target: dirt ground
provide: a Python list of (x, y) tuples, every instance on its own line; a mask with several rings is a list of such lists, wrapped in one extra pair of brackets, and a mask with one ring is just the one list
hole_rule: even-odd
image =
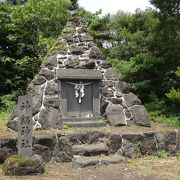
[(45, 173), (41, 175), (33, 176), (20, 176), (22, 177), (12, 176), (14, 177), (3, 176), (1, 166), (0, 167), (0, 180), (180, 180), (180, 158), (178, 157), (159, 158), (148, 156), (150, 157), (145, 157), (137, 159), (129, 159), (125, 162), (120, 164), (110, 165), (102, 165), (83, 168), (79, 168), (77, 169), (73, 168), (71, 163), (55, 164), (47, 163), (45, 169)]

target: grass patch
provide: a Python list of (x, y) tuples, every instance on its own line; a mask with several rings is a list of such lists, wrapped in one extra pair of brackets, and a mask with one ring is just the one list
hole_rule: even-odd
[(159, 116), (155, 118), (153, 118), (153, 122), (154, 121), (158, 123), (165, 124), (171, 126), (175, 126), (180, 127), (180, 116), (176, 115), (178, 116), (173, 116), (167, 117), (164, 115), (160, 115), (162, 116)]
[(180, 127), (180, 115), (179, 108), (176, 106), (172, 104), (168, 104), (164, 101), (163, 100), (159, 101), (155, 100), (157, 101), (155, 101), (145, 104), (145, 106), (148, 112), (151, 117), (151, 120), (158, 123), (163, 124), (167, 124), (165, 125)]
[(170, 155), (168, 153), (164, 152), (157, 152), (157, 157), (160, 158), (166, 158)]
[(11, 113), (5, 112), (0, 112), (0, 121), (5, 123), (9, 120), (10, 114)]
[(63, 129), (68, 129), (68, 125), (64, 124), (66, 125), (63, 125)]
[(130, 164), (134, 163), (133, 162), (131, 159), (127, 158), (125, 160), (126, 163)]

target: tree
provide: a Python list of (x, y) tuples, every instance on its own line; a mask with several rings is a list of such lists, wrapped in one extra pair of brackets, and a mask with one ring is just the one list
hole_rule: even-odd
[(153, 5), (161, 11), (159, 12), (166, 13), (173, 15), (179, 15), (180, 13), (180, 1), (178, 0), (150, 0), (151, 4)]
[(15, 5), (22, 4), (28, 1), (29, 0), (6, 0), (6, 3), (10, 5)]
[(69, 10), (73, 11), (74, 10), (78, 9), (79, 7), (78, 0), (70, 0), (71, 2), (71, 7), (70, 5)]
[[(91, 33), (99, 43), (99, 45), (106, 53), (107, 58), (111, 61), (114, 67), (119, 74), (121, 80), (129, 83), (133, 91), (145, 102), (152, 101), (148, 94), (155, 94), (159, 98), (166, 98), (165, 93), (169, 92), (172, 86), (173, 88), (178, 89), (178, 81), (174, 74), (179, 63), (180, 55), (179, 51), (180, 43), (180, 34), (179, 27), (176, 16), (171, 16), (168, 14), (159, 14), (155, 11), (150, 9), (143, 11), (137, 9), (135, 14), (128, 14), (120, 11), (112, 17), (110, 17), (108, 21), (103, 18), (98, 19), (90, 24), (89, 29)], [(109, 47), (103, 48), (103, 43), (107, 41), (112, 44)]]
[[(0, 96), (14, 92), (14, 96), (17, 96), (19, 94), (15, 92), (23, 93), (27, 87), (27, 83), (33, 79), (35, 74), (37, 73), (44, 57), (48, 50), (58, 38), (68, 19), (69, 15), (68, 9), (70, 5), (70, 1), (66, 0), (40, 0), (36, 1), (32, 0), (24, 1), (19, 0), (17, 1), (6, 1), (0, 2), (0, 79), (1, 77), (0, 86)], [(0, 99), (0, 105), (1, 103), (1, 97)]]

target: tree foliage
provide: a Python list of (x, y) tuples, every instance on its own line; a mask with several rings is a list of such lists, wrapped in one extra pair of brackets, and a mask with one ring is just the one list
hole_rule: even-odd
[(71, 2), (71, 6), (70, 4), (69, 10), (73, 11), (74, 10), (78, 9), (79, 7), (78, 0), (70, 0)]
[[(137, 9), (134, 14), (125, 13), (120, 11), (113, 15), (108, 14), (104, 17), (100, 17), (101, 9), (95, 13), (88, 12), (83, 8), (79, 8), (78, 0), (5, 0), (0, 2), (0, 94), (0, 107), (4, 102), (4, 107), (11, 103), (19, 93), (23, 93), (28, 83), (38, 71), (43, 58), (49, 49), (56, 40), (64, 27), (70, 14), (70, 9), (78, 13), (82, 22), (87, 26), (89, 31), (94, 37), (95, 41), (105, 54), (108, 60), (112, 62), (113, 66), (119, 74), (120, 80), (128, 82), (133, 92), (137, 94), (144, 102), (149, 102), (148, 109), (153, 109), (153, 107), (160, 109), (168, 104), (172, 103), (173, 108), (179, 106), (179, 95), (180, 83), (179, 78), (180, 50), (180, 29), (179, 0), (149, 0), (159, 11), (148, 9), (144, 11)], [(161, 110), (158, 110), (160, 113), (165, 112)]]
[(157, 8), (163, 13), (167, 12), (168, 13), (172, 15), (172, 14), (175, 15), (180, 14), (180, 1), (178, 0), (150, 0), (151, 4), (155, 6)]
[(56, 40), (60, 34), (66, 23), (69, 16), (68, 8), (70, 7), (70, 1), (66, 0), (40, 0), (36, 1), (32, 0), (15, 0), (13, 1), (1, 1), (0, 4), (0, 80), (0, 96), (7, 94), (13, 93), (15, 97), (18, 95), (16, 92), (23, 93), (26, 87), (28, 82), (32, 79), (39, 69), (42, 62), (42, 58), (48, 50)]
[[(114, 67), (119, 74), (121, 80), (129, 83), (133, 91), (145, 102), (152, 101), (151, 97), (149, 95), (153, 93), (159, 98), (166, 98), (166, 93), (170, 91), (172, 87), (178, 89), (179, 85), (179, 81), (175, 74), (178, 64), (179, 66), (180, 52), (179, 53), (180, 45), (180, 31), (177, 17), (173, 15), (165, 13), (158, 13), (154, 10), (148, 9), (144, 11), (137, 9), (135, 14), (130, 14), (119, 11), (116, 15), (102, 18), (97, 20), (90, 25), (89, 30), (106, 54), (107, 58), (111, 61)], [(104, 46), (106, 42), (108, 42), (108, 45)]]

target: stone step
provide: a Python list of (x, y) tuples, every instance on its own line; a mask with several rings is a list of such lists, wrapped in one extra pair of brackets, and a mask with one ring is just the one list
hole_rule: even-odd
[(88, 156), (92, 156), (96, 155), (105, 154), (107, 155), (109, 152), (109, 150), (106, 144), (107, 143), (100, 143), (98, 144), (89, 144), (77, 145), (73, 145), (73, 151), (75, 155)]
[(88, 127), (86, 128), (93, 127), (100, 127), (108, 125), (104, 122), (102, 121), (83, 121), (85, 122), (79, 121), (81, 122), (66, 122), (66, 126), (67, 124), (68, 128), (81, 127)]
[(98, 116), (89, 118), (87, 117), (88, 118), (82, 117), (70, 117), (72, 118), (66, 117), (62, 118), (62, 121), (67, 122), (65, 121), (70, 122), (79, 122), (86, 121), (84, 122), (91, 121), (98, 121), (102, 120), (102, 116)]
[(125, 158), (121, 156), (116, 155), (114, 156), (94, 156), (90, 157), (84, 156), (74, 156), (72, 163), (72, 167), (75, 168), (81, 168), (89, 166), (108, 164), (117, 164), (122, 162), (125, 161)]

